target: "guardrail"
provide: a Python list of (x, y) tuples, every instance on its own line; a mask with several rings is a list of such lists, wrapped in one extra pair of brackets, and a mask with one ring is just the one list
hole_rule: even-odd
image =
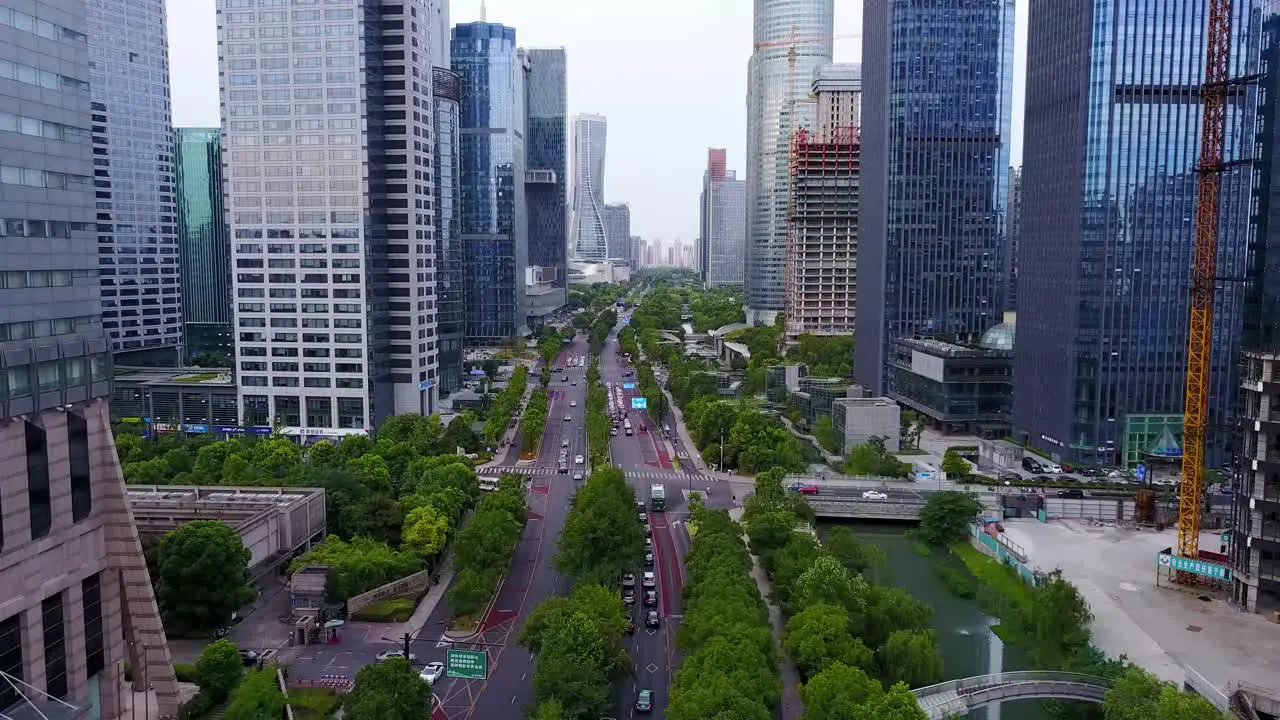
[(427, 569), (409, 575), (348, 599), (347, 604), (348, 616), (353, 616), (373, 604), (382, 600), (395, 597), (415, 595), (430, 585), (431, 571)]
[(1023, 698), (1052, 697), (1100, 702), (1111, 683), (1105, 678), (1079, 673), (1048, 671), (1016, 671), (959, 679), (920, 688), (913, 691), (921, 707), (931, 719), (951, 717), (997, 701)]
[(866, 500), (859, 498), (849, 498), (847, 499), (833, 500), (807, 499), (807, 503), (817, 516), (851, 518), (894, 519), (918, 519), (921, 511), (925, 505), (924, 501), (901, 499), (877, 500)]

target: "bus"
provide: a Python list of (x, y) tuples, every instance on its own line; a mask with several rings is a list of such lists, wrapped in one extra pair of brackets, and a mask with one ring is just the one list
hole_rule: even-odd
[(662, 512), (665, 508), (665, 487), (661, 484), (652, 484), (650, 492), (650, 507), (653, 512)]
[(498, 478), (482, 476), (478, 476), (477, 479), (479, 490), (486, 492), (492, 492), (499, 489), (499, 482)]

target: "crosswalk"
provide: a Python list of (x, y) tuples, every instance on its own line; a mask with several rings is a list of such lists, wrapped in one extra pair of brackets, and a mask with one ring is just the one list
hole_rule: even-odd
[[(490, 467), (478, 473), (483, 476), (496, 476), (506, 473), (516, 473), (526, 475), (549, 475), (560, 474), (555, 467), (523, 467), (519, 466), (509, 467)], [(629, 479), (673, 481), (687, 481), (691, 476), (684, 473), (671, 471), (631, 470), (623, 470)], [(580, 467), (571, 467), (569, 475), (580, 469)]]

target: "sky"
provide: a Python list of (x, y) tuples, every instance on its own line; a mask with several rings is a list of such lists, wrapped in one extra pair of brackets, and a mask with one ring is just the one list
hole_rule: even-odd
[[(752, 48), (752, 0), (487, 0), (487, 20), (515, 27), (518, 45), (530, 47), (565, 46), (568, 59), (569, 114), (596, 113), (607, 116), (608, 128), (604, 190), (606, 202), (629, 202), (633, 235), (691, 242), (697, 235), (699, 194), (708, 147), (727, 147), (729, 167), (745, 177), (746, 67)], [(173, 122), (176, 127), (215, 127), (219, 126), (215, 0), (167, 0)], [(1014, 165), (1020, 165), (1023, 85), (1028, 0), (1017, 0), (1012, 156)], [(835, 36), (861, 34), (861, 0), (836, 0)], [(451, 23), (480, 20), (481, 0), (451, 0)], [(835, 41), (835, 62), (860, 62), (861, 40), (853, 37)]]

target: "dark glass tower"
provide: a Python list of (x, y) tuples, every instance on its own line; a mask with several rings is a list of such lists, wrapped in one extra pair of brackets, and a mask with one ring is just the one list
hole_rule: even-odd
[[(556, 288), (565, 288), (567, 284), (567, 151), (567, 89), (566, 54), (564, 48), (532, 48), (525, 51), (529, 66), (526, 76), (526, 121), (525, 136), (527, 167), (526, 200), (528, 211), (528, 230), (529, 264), (543, 268), (543, 277), (553, 276), (552, 282)], [(564, 291), (558, 294), (563, 305)]]
[[(1022, 223), (1018, 251), (1018, 337), (1015, 349), (1014, 429), (1020, 438), (1064, 460), (1102, 464), (1143, 461), (1157, 449), (1154, 436), (1179, 437), (1184, 403), (1190, 273), (1193, 238), (1207, 0), (1119, 0), (1110, 4), (1031, 0), (1026, 119), (1022, 191)], [(1247, 245), (1250, 183), (1247, 169), (1238, 166), (1223, 175), (1217, 297), (1210, 395), (1210, 424), (1219, 428), (1234, 421), (1239, 379), (1237, 367), (1243, 286), (1230, 278), (1242, 276)], [(1231, 89), (1225, 149), (1227, 161), (1253, 156), (1256, 91), (1242, 85)], [(1257, 0), (1235, 2), (1231, 76), (1247, 76), (1256, 65), (1256, 29), (1249, 29)], [(1231, 433), (1209, 432), (1207, 456), (1213, 467), (1223, 461)], [(1165, 457), (1181, 452), (1163, 441), (1158, 449)]]
[(864, 9), (861, 238), (858, 249), (855, 373), (858, 381), (880, 393), (892, 390), (890, 345), (898, 337), (931, 336), (949, 340), (976, 340), (982, 332), (1001, 321), (1009, 163), (1012, 92), (1014, 0), (917, 0), (911, 3), (867, 0)]
[(225, 220), (223, 203), (220, 128), (176, 128), (176, 154), (177, 200), (179, 220), (178, 231), (182, 278), (182, 302), (188, 359), (204, 352), (230, 356), (233, 351), (232, 284), (229, 235)]
[(437, 242), (437, 315), (440, 358), (440, 390), (442, 394), (452, 393), (461, 385), (464, 324), (465, 255), (459, 235), (459, 102), (461, 98), (461, 86), (458, 74), (447, 69), (437, 67), (432, 69), (435, 122), (435, 144), (434, 167), (436, 177), (434, 222)]
[(525, 197), (524, 96), (522, 63), (516, 48), (515, 29), (497, 23), (478, 22), (454, 26), (450, 53), (452, 70), (460, 76), (463, 88), (460, 117), (460, 236), (464, 249), (466, 341), (489, 346), (516, 335), (524, 323), (524, 270), (528, 263), (527, 211)]

